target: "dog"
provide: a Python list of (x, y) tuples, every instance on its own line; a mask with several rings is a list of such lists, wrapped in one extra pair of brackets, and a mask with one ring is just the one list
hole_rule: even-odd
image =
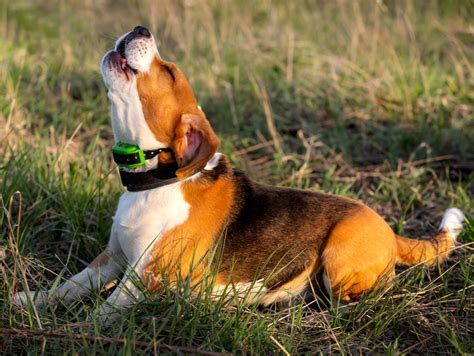
[[(61, 299), (67, 303), (121, 276), (121, 282), (94, 314), (109, 315), (143, 299), (143, 291), (132, 276), (137, 276), (147, 291), (157, 292), (167, 283), (176, 284), (182, 278), (198, 288), (211, 265), (215, 267), (213, 295), (220, 296), (227, 292), (246, 296), (245, 302), (263, 305), (290, 301), (306, 292), (314, 281), (321, 280), (320, 287), (343, 301), (351, 301), (375, 287), (379, 280), (389, 284), (397, 265), (411, 265), (423, 262), (431, 266), (447, 258), (463, 225), (464, 215), (458, 208), (446, 210), (437, 234), (430, 240), (418, 240), (396, 235), (382, 217), (362, 203), (345, 197), (311, 191), (273, 187), (252, 182), (242, 171), (233, 169), (225, 155), (217, 152), (220, 142), (199, 105), (184, 74), (176, 65), (161, 58), (153, 36), (147, 28), (138, 26), (118, 39), (114, 49), (105, 54), (101, 63), (101, 70), (111, 104), (112, 127), (115, 140), (120, 147), (113, 152), (119, 165), (122, 182), (127, 189), (120, 198), (107, 247), (90, 265), (52, 291), (20, 292), (13, 297), (14, 304), (23, 305), (32, 302), (38, 305)], [(218, 263), (209, 256), (217, 244), (220, 248)]]

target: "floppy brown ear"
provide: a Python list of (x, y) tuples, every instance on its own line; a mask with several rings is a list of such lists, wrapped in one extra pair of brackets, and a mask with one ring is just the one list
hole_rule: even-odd
[(178, 124), (175, 129), (175, 135), (173, 143), (173, 149), (179, 169), (175, 172), (179, 179), (183, 179), (195, 173), (199, 169), (203, 167), (213, 156), (219, 147), (220, 142), (209, 123), (204, 117), (194, 114), (183, 114)]

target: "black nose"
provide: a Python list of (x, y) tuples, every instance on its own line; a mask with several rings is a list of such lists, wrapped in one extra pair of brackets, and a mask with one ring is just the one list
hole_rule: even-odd
[(151, 34), (147, 28), (142, 26), (136, 26), (133, 30), (133, 32), (139, 35), (146, 37), (151, 37)]

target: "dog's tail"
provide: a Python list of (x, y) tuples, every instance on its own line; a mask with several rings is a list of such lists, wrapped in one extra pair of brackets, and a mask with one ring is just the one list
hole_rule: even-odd
[(455, 208), (451, 208), (446, 211), (440, 224), (439, 231), (435, 237), (430, 240), (418, 240), (412, 239), (402, 236), (396, 235), (397, 253), (397, 264), (412, 265), (422, 262), (431, 265), (435, 264), (444, 260), (448, 257), (451, 250), (454, 247), (456, 239), (462, 230), (464, 219), (464, 215), (461, 210)]

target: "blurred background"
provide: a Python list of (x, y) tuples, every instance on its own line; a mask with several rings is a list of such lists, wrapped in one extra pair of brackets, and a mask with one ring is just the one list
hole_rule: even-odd
[(260, 182), (327, 191), (365, 200), (385, 217), (397, 231), (431, 230), (445, 206), (456, 205), (472, 213), (474, 155), (473, 74), (474, 30), (474, 6), (472, 1), (229, 1), (145, 1), (88, 1), (20, 1), (3, 1), (0, 10), (0, 182), (4, 204), (13, 203), (16, 190), (20, 192), (24, 209), (24, 249), (34, 235), (64, 236), (67, 242), (79, 235), (78, 245), (91, 241), (100, 247), (106, 240), (116, 200), (122, 190), (110, 153), (112, 142), (108, 101), (99, 71), (101, 57), (120, 35), (139, 24), (149, 27), (155, 36), (163, 58), (176, 62), (187, 76), (201, 105), (222, 141), (221, 149), (235, 164)]
[[(434, 353), (472, 353), (472, 258), (474, 198), (474, 2), (470, 0), (331, 1), (245, 0), (128, 0), (0, 0), (0, 353), (20, 354), (25, 352), (77, 354), (153, 352), (156, 341), (203, 350), (256, 354), (289, 353)], [(362, 200), (382, 215), (397, 233), (426, 238), (436, 231), (444, 209), (455, 205), (465, 211), (469, 221), (461, 239), (464, 243), (446, 264), (432, 270), (419, 267), (401, 270), (390, 291), (366, 295), (361, 302), (318, 310), (300, 303), (287, 310), (252, 308), (221, 308), (221, 304), (191, 301), (188, 295), (167, 291), (146, 301), (104, 334), (115, 339), (100, 340), (105, 328), (85, 322), (85, 315), (101, 300), (98, 295), (70, 305), (44, 310), (16, 310), (9, 302), (14, 291), (49, 287), (86, 266), (106, 245), (118, 197), (124, 191), (111, 155), (112, 137), (107, 96), (99, 71), (100, 59), (120, 35), (139, 24), (151, 28), (163, 58), (177, 63), (187, 76), (202, 107), (222, 141), (221, 149), (234, 164), (259, 182), (336, 193)], [(42, 328), (53, 330), (48, 337), (10, 338), (1, 327)], [(81, 337), (82, 332), (93, 336), (87, 341)], [(29, 336), (23, 328), (17, 334)]]

